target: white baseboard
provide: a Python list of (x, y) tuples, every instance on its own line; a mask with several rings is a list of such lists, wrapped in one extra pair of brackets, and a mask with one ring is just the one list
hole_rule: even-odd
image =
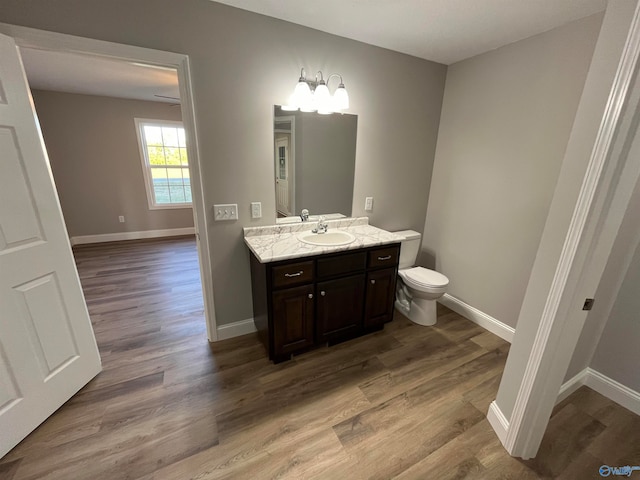
[(445, 293), (438, 301), (455, 312), (461, 315), (510, 343), (512, 342), (515, 331), (513, 328), (455, 297), (449, 294)]
[[(561, 386), (556, 403), (557, 404), (584, 385), (590, 388), (634, 413), (640, 416), (640, 393), (635, 391), (604, 375), (590, 368), (586, 368), (570, 379)], [(487, 415), (487, 419), (499, 438), (504, 447), (509, 429), (509, 422), (500, 409), (495, 400), (490, 405)]]
[(585, 384), (586, 378), (588, 374), (589, 369), (587, 368), (580, 372), (570, 379), (563, 384), (560, 389), (558, 396), (556, 400), (556, 404), (560, 403), (570, 395), (576, 391)]
[(153, 230), (138, 231), (91, 235), (70, 237), (71, 246), (75, 245), (120, 241), (153, 238), (189, 235), (195, 234), (195, 227), (180, 228)]
[(221, 325), (217, 327), (218, 341), (252, 333), (256, 331), (256, 328), (252, 317), (244, 320), (228, 324)]
[(490, 404), (489, 410), (487, 414), (487, 419), (496, 433), (502, 444), (505, 445), (507, 434), (509, 427), (509, 422), (504, 415), (498, 406), (495, 400)]
[(557, 403), (558, 403), (582, 386), (585, 385), (590, 388), (636, 414), (640, 416), (640, 392), (635, 391), (608, 377), (590, 368), (587, 368), (563, 384), (559, 393)]
[(640, 392), (635, 391), (608, 377), (588, 367), (588, 374), (585, 380), (585, 385), (636, 414), (640, 416)]

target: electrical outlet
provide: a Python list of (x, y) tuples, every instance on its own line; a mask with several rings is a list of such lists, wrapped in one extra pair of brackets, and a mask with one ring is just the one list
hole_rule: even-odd
[(214, 206), (214, 211), (215, 221), (238, 220), (238, 211), (237, 204), (218, 204)]
[(120, 223), (125, 223), (125, 217), (121, 215), (118, 218)]
[(365, 211), (372, 211), (373, 209), (373, 197), (366, 197), (365, 202)]
[(261, 202), (251, 202), (251, 217), (254, 219), (260, 218), (262, 217), (261, 208)]

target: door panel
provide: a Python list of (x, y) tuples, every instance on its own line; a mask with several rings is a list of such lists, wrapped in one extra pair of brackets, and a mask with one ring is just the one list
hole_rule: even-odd
[(313, 291), (312, 284), (273, 292), (274, 349), (277, 358), (313, 344), (314, 338), (313, 322), (314, 318), (313, 312), (314, 308)]
[(316, 324), (318, 341), (328, 341), (333, 339), (347, 337), (358, 333), (362, 327), (364, 292), (364, 274), (317, 283), (317, 307)]
[(47, 157), (18, 51), (13, 40), (0, 34), (0, 205), (0, 433), (0, 457), (4, 455), (73, 395), (101, 370), (100, 358), (75, 265)]
[(392, 268), (371, 272), (367, 276), (367, 290), (366, 294), (364, 324), (366, 328), (378, 327), (392, 320), (394, 304), (393, 298), (395, 294), (396, 275), (396, 268)]
[(78, 351), (75, 340), (69, 324), (69, 319), (65, 309), (57, 277), (52, 273), (14, 288), (21, 315), (25, 320), (30, 342), (46, 381), (52, 374), (66, 363), (78, 357)]
[(33, 203), (25, 175), (25, 166), (19, 154), (15, 130), (1, 125), (0, 130), (0, 172), (0, 189), (9, 201), (0, 203), (0, 223), (2, 227), (0, 231), (0, 250), (13, 247), (25, 242), (42, 238), (41, 230), (38, 224)]
[(12, 373), (8, 368), (8, 363), (6, 360), (7, 356), (0, 342), (0, 413), (10, 408), (12, 402), (19, 401), (21, 397), (21, 393), (18, 388), (17, 383)]

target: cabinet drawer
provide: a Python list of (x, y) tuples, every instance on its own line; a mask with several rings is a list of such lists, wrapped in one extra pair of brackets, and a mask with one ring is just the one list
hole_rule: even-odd
[(366, 266), (366, 252), (360, 252), (356, 253), (351, 253), (325, 258), (319, 258), (317, 261), (317, 274), (318, 278), (325, 278), (333, 276), (342, 275), (361, 272), (365, 270)]
[(314, 260), (294, 263), (272, 267), (272, 282), (273, 288), (278, 288), (285, 287), (307, 283), (313, 281), (314, 275)]
[(388, 267), (396, 266), (398, 262), (399, 248), (398, 246), (393, 246), (384, 248), (376, 249), (369, 252), (369, 263), (368, 261), (369, 268)]

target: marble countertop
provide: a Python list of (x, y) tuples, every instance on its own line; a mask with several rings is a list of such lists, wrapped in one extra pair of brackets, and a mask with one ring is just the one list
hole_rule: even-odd
[(301, 232), (309, 231), (315, 227), (316, 222), (310, 222), (257, 227), (244, 227), (244, 241), (260, 262), (265, 263), (295, 258), (299, 258), (321, 254), (352, 250), (367, 247), (401, 242), (404, 238), (403, 236), (368, 225), (368, 217), (359, 217), (334, 220), (328, 220), (329, 231), (336, 230), (347, 231), (355, 236), (356, 240), (348, 245), (332, 246), (317, 246), (304, 243), (297, 238)]

